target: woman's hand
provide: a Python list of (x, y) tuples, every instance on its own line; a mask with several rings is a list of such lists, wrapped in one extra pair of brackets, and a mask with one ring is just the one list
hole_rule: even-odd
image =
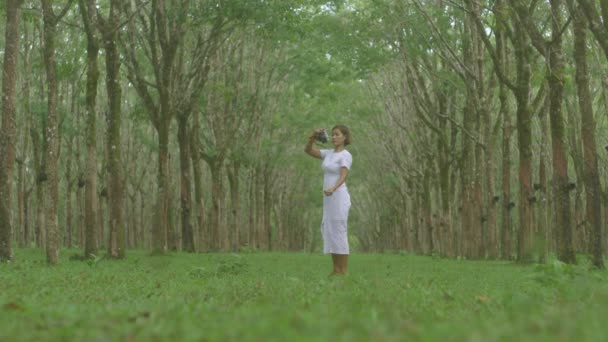
[(327, 196), (332, 196), (333, 192), (335, 192), (335, 189), (334, 188), (330, 188), (325, 190), (324, 189), (324, 194)]
[(314, 130), (312, 134), (309, 138), (310, 139), (316, 139), (317, 135), (324, 130), (322, 129), (324, 128), (318, 128)]

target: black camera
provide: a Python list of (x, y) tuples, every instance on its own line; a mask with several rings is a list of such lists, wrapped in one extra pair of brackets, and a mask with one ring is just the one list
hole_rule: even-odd
[(328, 139), (328, 136), (326, 131), (324, 129), (316, 134), (316, 140), (322, 143), (327, 143)]

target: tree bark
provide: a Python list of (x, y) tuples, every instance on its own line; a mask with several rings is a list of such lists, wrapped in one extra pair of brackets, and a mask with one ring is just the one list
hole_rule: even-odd
[(239, 161), (234, 161), (228, 171), (228, 177), (230, 189), (231, 209), (231, 215), (229, 216), (230, 248), (234, 251), (238, 251), (240, 247), (240, 236), (241, 232), (240, 227), (240, 217), (241, 215), (239, 195), (240, 187), (239, 179), (240, 163)]
[(211, 173), (211, 200), (212, 204), (209, 221), (210, 225), (210, 233), (211, 249), (215, 251), (225, 250), (227, 247), (227, 235), (226, 228), (222, 224), (224, 212), (224, 189), (221, 171), (223, 167), (223, 161), (216, 157), (215, 156), (209, 164)]
[(601, 189), (598, 169), (597, 152), (595, 137), (595, 122), (593, 114), (592, 99), (589, 82), (589, 72), (587, 62), (587, 56), (586, 21), (581, 11), (577, 8), (572, 10), (574, 19), (574, 58), (576, 70), (575, 74), (579, 106), (581, 114), (581, 135), (583, 143), (584, 173), (584, 178), (586, 198), (586, 216), (591, 232), (590, 244), (592, 255), (593, 266), (599, 269), (604, 269), (602, 241), (602, 224)]
[(101, 34), (105, 52), (106, 70), (106, 87), (108, 96), (107, 139), (106, 150), (107, 148), (108, 168), (107, 181), (109, 205), (109, 230), (108, 253), (111, 258), (121, 259), (125, 257), (126, 244), (123, 212), (124, 200), (124, 183), (122, 178), (121, 145), (121, 98), (122, 94), (120, 80), (120, 57), (117, 46), (117, 37), (119, 25), (119, 16), (120, 0), (112, 0), (110, 4), (110, 12), (108, 20), (99, 19)]
[(6, 22), (4, 56), (2, 82), (2, 118), (0, 132), (0, 262), (14, 260), (11, 237), (13, 230), (11, 212), (12, 196), (11, 189), (13, 169), (16, 152), (15, 146), (16, 142), (16, 117), (15, 100), (17, 75), (16, 71), (19, 53), (19, 28), (21, 0), (6, 0)]
[(519, 225), (517, 233), (517, 262), (524, 263), (532, 262), (533, 258), (532, 253), (532, 203), (533, 199), (532, 178), (532, 165), (531, 160), (532, 156), (531, 145), (532, 141), (531, 128), (531, 117), (529, 105), (529, 99), (531, 76), (529, 40), (523, 27), (515, 22), (515, 52), (517, 63), (517, 84), (515, 93), (517, 104), (517, 127), (519, 151), (519, 199), (517, 205), (519, 212)]
[(558, 253), (558, 259), (566, 263), (575, 263), (576, 259), (572, 244), (572, 232), (570, 212), (570, 204), (568, 172), (568, 162), (564, 140), (564, 124), (562, 114), (562, 105), (564, 85), (564, 68), (561, 31), (563, 25), (562, 14), (563, 8), (561, 0), (551, 0), (552, 41), (549, 48), (549, 71), (548, 79), (550, 98), (550, 120), (552, 143), (552, 155), (553, 177), (555, 204), (555, 223), (559, 236)]
[(59, 16), (55, 15), (50, 0), (41, 0), (44, 25), (44, 59), (48, 84), (47, 115), (45, 161), (44, 175), (46, 179), (45, 188), (46, 249), (47, 262), (52, 265), (57, 264), (59, 260), (59, 242), (58, 219), (57, 204), (58, 206), (58, 172), (57, 168), (59, 153), (59, 133), (57, 109), (58, 103), (58, 85), (56, 71), (55, 48), (55, 44), (57, 24), (61, 18), (67, 11), (72, 1), (70, 0)]
[(63, 239), (64, 241), (64, 246), (71, 249), (72, 245), (73, 228), (72, 201), (73, 184), (72, 175), (72, 164), (73, 144), (73, 140), (70, 136), (68, 144), (67, 157), (65, 168), (66, 167), (65, 175), (66, 179), (65, 209), (65, 226)]
[(201, 159), (199, 151), (198, 137), (200, 133), (198, 120), (196, 117), (190, 136), (190, 145), (192, 149), (191, 154), (194, 178), (194, 197), (196, 220), (198, 232), (199, 250), (202, 251), (209, 251), (209, 235), (205, 220), (205, 209), (203, 199)]
[(84, 258), (90, 258), (97, 254), (98, 247), (96, 238), (97, 232), (97, 206), (97, 152), (96, 121), (97, 113), (96, 109), (97, 97), (97, 90), (99, 77), (98, 56), (100, 48), (96, 28), (97, 24), (96, 7), (96, 0), (79, 0), (79, 8), (82, 16), (87, 38), (87, 69), (86, 92), (86, 145), (85, 190), (85, 223), (84, 246)]
[(31, 230), (29, 215), (29, 197), (33, 188), (27, 189), (27, 180), (25, 172), (25, 164), (26, 156), (30, 151), (29, 147), (30, 137), (30, 132), (32, 125), (31, 95), (32, 77), (32, 51), (33, 49), (31, 45), (33, 42), (30, 37), (29, 24), (23, 21), (23, 37), (25, 44), (23, 44), (23, 61), (25, 74), (23, 78), (22, 91), (22, 99), (24, 106), (24, 114), (26, 117), (26, 123), (22, 130), (23, 148), (21, 162), (20, 179), (20, 190), (22, 193), (22, 197), (20, 200), (20, 211), (22, 218), (20, 223), (23, 234), (23, 240), (22, 247), (30, 246), (33, 238)]
[(159, 137), (158, 183), (157, 190), (157, 213), (158, 217), (154, 225), (153, 242), (153, 254), (166, 254), (168, 250), (168, 246), (169, 206), (168, 200), (169, 194), (169, 155), (168, 146), (169, 134), (168, 130), (169, 122), (163, 122), (157, 129)]
[(538, 116), (540, 121), (541, 131), (541, 141), (539, 155), (539, 177), (537, 190), (538, 194), (538, 214), (537, 225), (539, 233), (537, 235), (537, 242), (539, 246), (539, 262), (545, 264), (551, 239), (549, 237), (550, 218), (552, 213), (549, 199), (547, 195), (548, 184), (547, 169), (549, 145), (547, 141), (549, 137), (549, 124), (548, 119), (549, 97), (547, 96), (544, 101), (545, 103)]
[(192, 204), (191, 187), (192, 189), (192, 172), (190, 150), (190, 140), (188, 134), (188, 116), (182, 116), (184, 115), (178, 117), (178, 135), (180, 155), (180, 167), (181, 175), (180, 184), (181, 208), (182, 248), (187, 252), (195, 252), (194, 235), (193, 227), (191, 222)]
[(608, 3), (604, 0), (600, 1), (601, 15), (598, 11), (594, 0), (577, 0), (586, 17), (588, 22), (588, 26), (602, 49), (606, 58), (608, 59), (608, 25), (607, 21), (608, 13)]

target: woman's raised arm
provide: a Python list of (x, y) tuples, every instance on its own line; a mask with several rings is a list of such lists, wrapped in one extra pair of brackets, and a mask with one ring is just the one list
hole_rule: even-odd
[(313, 148), (313, 144), (315, 140), (318, 133), (322, 131), (322, 129), (321, 128), (317, 128), (309, 138), (304, 151), (311, 156), (316, 158), (321, 159), (321, 155), (320, 150), (316, 149)]

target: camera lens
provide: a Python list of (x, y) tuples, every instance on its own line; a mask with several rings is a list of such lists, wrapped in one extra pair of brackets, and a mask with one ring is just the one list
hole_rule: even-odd
[(316, 140), (322, 143), (326, 143), (328, 140), (327, 134), (325, 130), (324, 130), (320, 132), (319, 132), (316, 137)]

